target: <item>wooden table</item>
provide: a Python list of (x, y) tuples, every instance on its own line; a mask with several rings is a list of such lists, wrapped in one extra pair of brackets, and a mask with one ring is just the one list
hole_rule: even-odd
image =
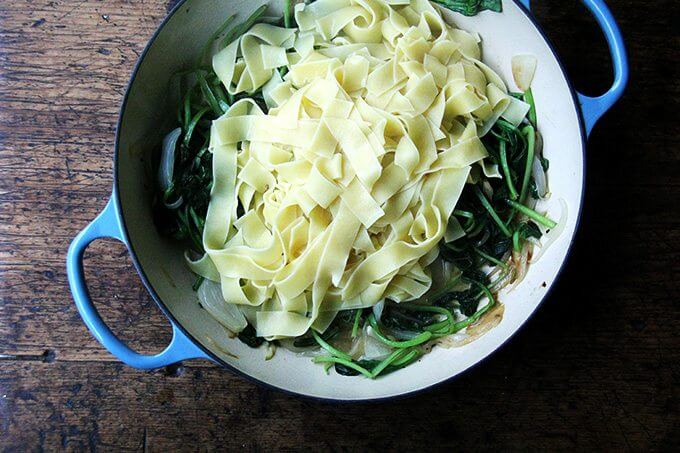
[[(485, 363), (444, 386), (409, 399), (366, 405), (336, 405), (305, 400), (261, 388), (206, 362), (194, 361), (177, 368), (147, 372), (131, 369), (117, 362), (88, 334), (71, 300), (63, 261), (70, 239), (103, 208), (110, 192), (114, 127), (128, 76), (145, 43), (172, 5), (160, 0), (18, 0), (0, 3), (0, 445), (13, 450), (108, 448), (130, 450), (241, 448), (256, 451), (271, 449), (391, 450), (399, 447), (445, 449), (583, 449), (622, 450), (670, 449), (680, 443), (679, 389), (680, 367), (680, 291), (680, 177), (678, 51), (680, 39), (671, 22), (680, 14), (673, 0), (609, 0), (627, 39), (633, 76), (626, 96), (597, 127), (589, 142), (585, 213), (572, 257), (553, 294), (523, 331)], [(86, 267), (91, 290), (105, 319), (133, 346), (146, 353), (160, 350), (170, 337), (167, 323), (143, 288), (122, 245), (101, 240), (91, 247)], [(535, 1), (537, 13), (556, 45), (576, 86), (593, 95), (608, 87), (611, 69), (602, 36), (578, 1)]]

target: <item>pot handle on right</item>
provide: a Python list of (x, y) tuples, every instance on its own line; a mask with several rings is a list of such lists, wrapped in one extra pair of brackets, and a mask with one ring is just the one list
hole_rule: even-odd
[[(626, 51), (621, 32), (611, 12), (603, 0), (581, 0), (594, 16), (603, 32), (608, 44), (614, 70), (614, 82), (607, 92), (600, 96), (592, 97), (577, 92), (587, 135), (589, 135), (596, 122), (614, 105), (623, 94), (629, 78), (629, 69)], [(530, 8), (530, 0), (518, 0), (528, 11)]]

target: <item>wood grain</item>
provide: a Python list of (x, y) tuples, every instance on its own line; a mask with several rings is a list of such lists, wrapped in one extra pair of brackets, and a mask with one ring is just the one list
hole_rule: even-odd
[[(118, 108), (130, 72), (145, 43), (174, 2), (151, 0), (18, 1), (0, 3), (0, 446), (5, 450), (210, 450), (214, 449), (372, 451), (405, 448), (511, 450), (671, 450), (679, 446), (680, 318), (678, 282), (680, 278), (680, 150), (677, 123), (679, 102), (677, 5), (673, 1), (625, 0), (608, 1), (626, 36), (632, 68), (631, 84), (625, 98), (597, 125), (589, 144), (586, 205), (574, 252), (553, 293), (527, 327), (488, 361), (451, 383), (415, 398), (369, 405), (334, 405), (301, 399), (263, 388), (202, 361), (185, 363), (182, 367), (151, 372), (135, 371), (116, 362), (86, 331), (69, 296), (64, 266), (65, 252), (72, 237), (103, 208), (111, 188), (112, 146)], [(169, 339), (169, 326), (140, 284), (123, 246), (113, 241), (97, 241), (87, 253), (86, 271), (90, 289), (104, 318), (126, 342), (143, 352), (159, 351)], [(576, 86), (591, 95), (605, 90), (612, 76), (602, 35), (579, 2), (534, 2), (540, 22), (546, 27)]]

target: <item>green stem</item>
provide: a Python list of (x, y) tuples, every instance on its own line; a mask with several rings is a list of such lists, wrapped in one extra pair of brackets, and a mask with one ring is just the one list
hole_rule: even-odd
[(392, 362), (392, 366), (395, 367), (402, 367), (407, 365), (420, 355), (420, 352), (416, 349), (412, 349), (412, 350), (402, 357)]
[(485, 285), (473, 280), (469, 280), (473, 283), (477, 284), (487, 296), (490, 302), (487, 304), (472, 315), (466, 319), (457, 323), (453, 324), (450, 333), (451, 334), (455, 333), (469, 326), (475, 322), (495, 304), (495, 299), (493, 295), (489, 289)]
[(432, 333), (428, 331), (424, 331), (412, 339), (405, 341), (395, 341), (388, 338), (381, 332), (377, 322), (373, 314), (370, 314), (368, 318), (369, 323), (373, 329), (374, 333), (378, 339), (387, 345), (396, 348), (406, 348), (419, 345), (427, 341), (432, 337)]
[(535, 102), (533, 95), (532, 89), (528, 88), (524, 95), (524, 101), (530, 105), (530, 109), (527, 116), (531, 124), (535, 127), (537, 127), (537, 116)]
[(550, 229), (557, 227), (557, 222), (545, 216), (526, 206), (516, 202), (512, 200), (506, 200), (507, 203), (514, 209)]
[(448, 330), (454, 319), (453, 314), (448, 310), (442, 307), (407, 303), (402, 303), (398, 306), (407, 310), (429, 312), (437, 313), (445, 316), (446, 320), (426, 326), (424, 329), (431, 332), (435, 333), (445, 328)]
[(429, 331), (433, 333), (433, 337), (438, 337), (447, 335), (452, 322), (451, 320), (445, 320), (425, 327), (424, 330)]
[(193, 207), (189, 207), (189, 213), (195, 225), (197, 230), (202, 234), (204, 226), (204, 219), (199, 218), (199, 217), (196, 213)]
[(511, 237), (511, 233), (507, 227), (502, 221), (478, 186), (475, 186), (475, 192), (477, 196), (481, 202), (484, 208), (487, 210), (489, 214), (496, 223), (503, 234), (508, 237)]
[(508, 268), (507, 264), (499, 260), (494, 257), (483, 252), (483, 251), (476, 247), (474, 247), (474, 251), (482, 258), (505, 269), (506, 269)]
[(351, 333), (351, 337), (354, 338), (357, 336), (360, 322), (361, 319), (362, 309), (357, 309), (356, 311), (352, 329)]
[(178, 96), (177, 117), (177, 121), (183, 129), (186, 125), (184, 121), (183, 102), (185, 94), (183, 83), (183, 79), (180, 75), (177, 80), (178, 86)]
[(191, 224), (194, 221), (189, 219), (188, 208), (186, 203), (183, 208), (177, 210), (178, 217), (184, 226), (186, 227), (187, 233), (196, 248), (197, 251), (202, 251), (203, 249), (202, 241), (200, 235), (197, 235), (195, 230), (192, 228)]
[(458, 216), (465, 217), (469, 219), (474, 218), (474, 214), (472, 212), (456, 209), (454, 209), (453, 214)]
[(501, 164), (510, 195), (511, 199), (515, 200), (518, 196), (514, 183), (512, 179), (507, 157), (506, 141), (500, 141), (500, 154)]
[(218, 116), (222, 115), (224, 112), (221, 108), (214, 94), (208, 84), (203, 74), (199, 72), (197, 76), (201, 90), (208, 103), (212, 109), (214, 113)]
[(513, 234), (513, 248), (516, 252), (520, 252), (521, 251), (520, 238), (519, 230), (515, 230)]
[(221, 81), (217, 80), (217, 83), (213, 85), (213, 89), (218, 101), (218, 103), (222, 111), (227, 112), (230, 106), (229, 99), (222, 86)]
[(210, 107), (205, 107), (199, 111), (191, 120), (186, 127), (185, 134), (183, 142), (184, 146), (188, 148), (191, 139), (195, 128), (198, 123), (205, 113), (207, 113), (210, 109)]
[(527, 155), (523, 179), (519, 201), (523, 203), (526, 198), (532, 171), (532, 167), (535, 151), (535, 130), (533, 126), (529, 125), (522, 129), (522, 133), (527, 137)]
[(475, 218), (474, 214), (472, 212), (460, 210), (457, 209), (453, 211), (453, 215), (467, 218), (465, 225), (463, 228), (466, 234), (470, 232), (474, 227), (476, 225)]
[(231, 29), (224, 37), (221, 42), (221, 47), (223, 48), (229, 45), (236, 39), (249, 30), (265, 11), (267, 8), (266, 4), (260, 7), (253, 12), (243, 23)]
[(283, 12), (284, 24), (285, 28), (292, 28), (292, 0), (285, 0), (284, 3)]
[(502, 118), (499, 118), (496, 124), (501, 127), (509, 131), (511, 131), (517, 133), (519, 132), (519, 128), (508, 121)]
[(184, 105), (184, 121), (183, 126), (185, 127), (190, 123), (191, 119), (191, 92), (193, 91), (193, 87), (187, 91), (187, 92), (184, 98), (183, 107)]
[(457, 274), (452, 276), (451, 277), (444, 286), (433, 294), (427, 297), (427, 302), (432, 303), (440, 297), (445, 294), (451, 291), (454, 285), (460, 281), (462, 277), (462, 271)]
[(357, 364), (350, 360), (345, 359), (340, 357), (328, 356), (318, 356), (313, 359), (313, 363), (338, 363), (359, 372), (368, 378), (373, 380), (374, 375), (369, 371), (365, 368)]
[(344, 352), (337, 349), (332, 346), (328, 343), (315, 332), (317, 331), (312, 330), (312, 333), (315, 339), (320, 346), (336, 357), (344, 359), (351, 362), (352, 361), (352, 357)]
[(204, 46), (197, 61), (196, 66), (202, 65), (206, 58), (210, 50), (212, 45), (217, 38), (222, 34), (235, 18), (235, 15), (230, 15), (227, 19), (211, 36)]
[(400, 349), (395, 351), (373, 368), (371, 372), (373, 378), (377, 377), (381, 372), (396, 360), (402, 358), (402, 355), (407, 351), (403, 349)]

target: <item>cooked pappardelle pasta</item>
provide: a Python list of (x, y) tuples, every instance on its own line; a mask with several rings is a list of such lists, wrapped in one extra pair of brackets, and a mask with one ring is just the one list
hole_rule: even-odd
[[(481, 61), (480, 36), (445, 22), (438, 7), (425, 0), (319, 0), (312, 3), (285, 4), (283, 20), (264, 17), (264, 6), (241, 24), (229, 29), (233, 16), (214, 35), (194, 69), (180, 74), (179, 126), (164, 138), (158, 171), (157, 223), (162, 230), (190, 244), (186, 262), (199, 277), (195, 286), (202, 307), (251, 347), (268, 343), (269, 358), (277, 345), (312, 354), (313, 360), (341, 374), (373, 378), (409, 365), (446, 336), (471, 337), (483, 322), (503, 316), (495, 295), (502, 287), (522, 280), (534, 245), (546, 229), (559, 230), (556, 223), (533, 209), (538, 199), (549, 196), (532, 92), (510, 93), (497, 73)], [(526, 85), (531, 83), (536, 58), (524, 56), (513, 61)], [(471, 15), (478, 12), (465, 2), (452, 2), (456, 11)], [(493, 309), (497, 316), (482, 316)]]

